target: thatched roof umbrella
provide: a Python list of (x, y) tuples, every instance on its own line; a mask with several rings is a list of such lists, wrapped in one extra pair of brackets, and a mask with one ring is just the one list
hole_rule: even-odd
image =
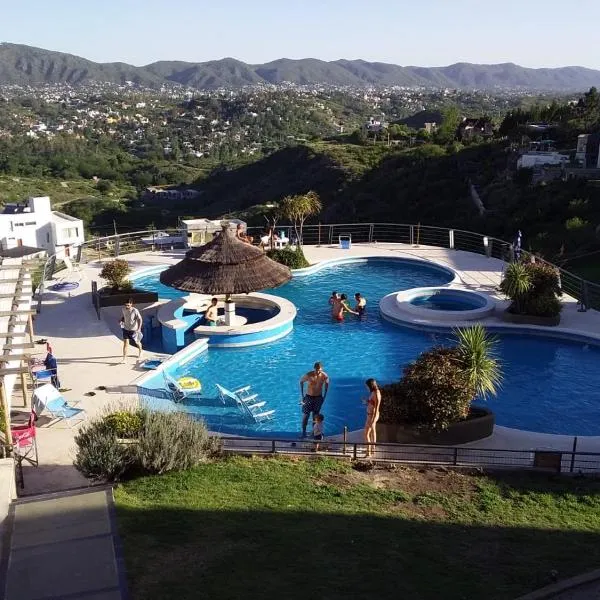
[(290, 280), (292, 276), (289, 268), (268, 258), (262, 250), (237, 238), (234, 231), (225, 223), (222, 232), (206, 245), (190, 249), (183, 260), (159, 274), (161, 283), (180, 290), (195, 293), (218, 295), (225, 294), (228, 300), (231, 294), (247, 293), (280, 286)]

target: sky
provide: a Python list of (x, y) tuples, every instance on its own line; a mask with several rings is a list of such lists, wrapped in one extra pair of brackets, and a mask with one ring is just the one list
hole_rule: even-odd
[(197, 0), (23, 0), (16, 2), (3, 2), (0, 18), (0, 41), (25, 44), (74, 54), (99, 62), (121, 61), (140, 66), (159, 60), (181, 60), (199, 62), (231, 56), (248, 63), (261, 63), (280, 58), (361, 59), (406, 65), (441, 66), (459, 62), (490, 63), (512, 62), (529, 67), (551, 67), (573, 65), (600, 68), (600, 48), (598, 44), (600, 1), (595, 0), (394, 0), (230, 0), (221, 2)]

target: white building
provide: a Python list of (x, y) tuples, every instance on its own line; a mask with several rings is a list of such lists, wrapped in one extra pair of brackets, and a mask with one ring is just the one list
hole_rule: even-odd
[[(213, 239), (215, 233), (221, 231), (222, 227), (222, 220), (211, 220), (204, 218), (182, 220), (183, 237), (187, 247), (195, 247), (203, 245)], [(245, 230), (247, 224), (239, 219), (232, 218), (227, 220), (231, 229), (237, 229), (238, 224), (242, 224)]]
[(569, 161), (569, 157), (556, 152), (537, 151), (539, 152), (530, 152), (522, 154), (517, 161), (517, 169), (526, 168), (533, 168), (537, 166), (548, 165), (566, 165)]
[(70, 256), (73, 248), (78, 246), (84, 242), (84, 226), (81, 220), (59, 212), (52, 211), (49, 197), (30, 197), (26, 203), (20, 204), (6, 204), (3, 211), (0, 215), (0, 246), (5, 250), (20, 247), (27, 247), (45, 250), (49, 254), (54, 254)]

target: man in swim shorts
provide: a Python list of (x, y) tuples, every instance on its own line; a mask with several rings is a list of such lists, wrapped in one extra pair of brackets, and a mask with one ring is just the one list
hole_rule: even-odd
[(213, 327), (217, 327), (218, 313), (218, 307), (217, 309), (218, 299), (216, 298), (212, 298), (211, 303), (205, 313), (204, 318), (206, 325)]
[(129, 298), (122, 310), (122, 314), (120, 320), (120, 324), (122, 329), (123, 345), (123, 356), (122, 363), (126, 362), (127, 352), (129, 341), (138, 348), (138, 358), (141, 358), (142, 350), (142, 346), (141, 342), (142, 336), (141, 332), (142, 326), (142, 318), (138, 309), (133, 306), (133, 300)]
[[(323, 371), (321, 362), (315, 362), (313, 370), (305, 374), (300, 380), (300, 388), (302, 400), (302, 437), (306, 437), (306, 430), (310, 414), (312, 413), (313, 417), (319, 414), (329, 388), (329, 376)], [(304, 394), (304, 383), (308, 383), (306, 394)]]

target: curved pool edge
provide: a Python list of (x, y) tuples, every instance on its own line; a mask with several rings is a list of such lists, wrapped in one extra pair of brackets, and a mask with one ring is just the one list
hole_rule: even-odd
[(294, 277), (301, 277), (311, 275), (330, 266), (337, 266), (345, 264), (350, 264), (374, 262), (390, 262), (405, 263), (427, 267), (450, 276), (452, 279), (447, 285), (461, 282), (460, 278), (458, 274), (454, 269), (431, 260), (406, 256), (390, 256), (377, 254), (367, 255), (369, 254), (355, 257), (342, 257), (323, 260), (304, 268), (291, 270)]
[(383, 319), (398, 326), (437, 333), (443, 333), (459, 327), (468, 327), (476, 323), (483, 325), (489, 330), (504, 334), (523, 334), (565, 341), (576, 342), (600, 347), (600, 334), (589, 332), (583, 333), (577, 330), (559, 326), (554, 326), (551, 330), (547, 327), (538, 325), (515, 324), (503, 321), (492, 315), (481, 319), (473, 320), (461, 320), (457, 318), (452, 322), (422, 318), (416, 315), (398, 309), (396, 299), (398, 291), (384, 296), (379, 304), (380, 312)]
[[(404, 312), (410, 316), (428, 319), (434, 322), (439, 322), (456, 321), (457, 317), (464, 321), (468, 321), (479, 320), (490, 316), (494, 313), (496, 306), (496, 301), (492, 299), (489, 295), (454, 285), (442, 286), (412, 288), (408, 290), (404, 290), (396, 293), (396, 308), (399, 313)], [(416, 305), (411, 304), (411, 301), (421, 295), (438, 292), (457, 293), (471, 297), (475, 297), (483, 303), (483, 305), (470, 309), (457, 311), (447, 310), (434, 310)]]

